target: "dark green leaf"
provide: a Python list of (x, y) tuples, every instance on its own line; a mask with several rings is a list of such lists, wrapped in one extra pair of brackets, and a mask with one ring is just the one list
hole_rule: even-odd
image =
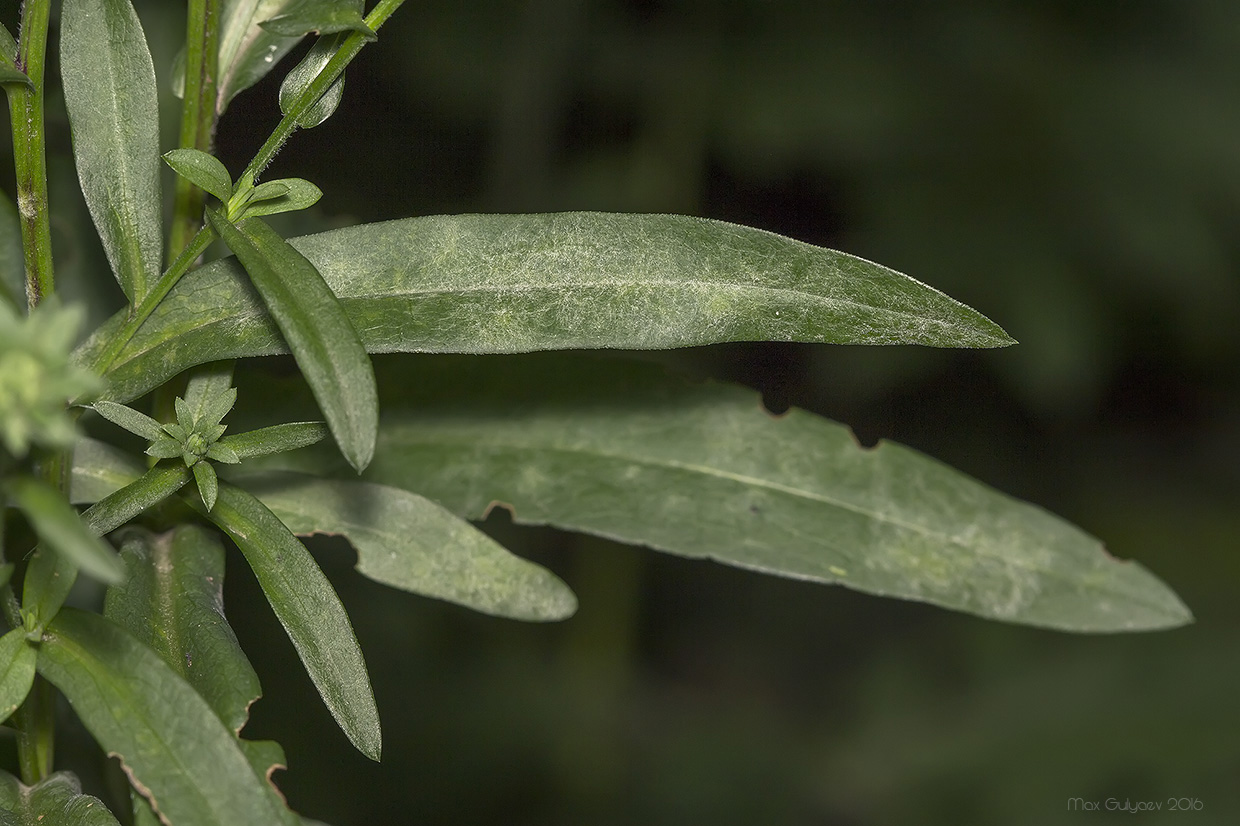
[(0, 85), (6, 86), (13, 84), (24, 86), (33, 89), (33, 83), (26, 74), (14, 68), (6, 66), (0, 66)]
[(367, 39), (374, 40), (377, 36), (363, 20), (363, 4), (361, 0), (300, 0), (285, 12), (259, 24), (267, 31), (286, 36), (300, 36), (310, 33), (329, 34), (338, 32), (355, 31), (368, 35)]
[[(496, 353), (579, 348), (665, 349), (726, 341), (765, 340), (837, 343), (993, 347), (1013, 342), (995, 323), (941, 293), (878, 264), (753, 229), (691, 217), (571, 213), (547, 215), (440, 216), (359, 226), (296, 239), (293, 243), (322, 273), (371, 352), (441, 352)], [(112, 397), (122, 401), (143, 394), (185, 368), (207, 360), (288, 352), (238, 264), (225, 260), (206, 265), (176, 287), (119, 356), (108, 373)], [(78, 359), (89, 359), (124, 319), (117, 317), (80, 350)]]
[(180, 175), (225, 203), (232, 195), (232, 184), (231, 177), (222, 162), (208, 153), (192, 148), (182, 148), (169, 151), (163, 155), (164, 161)]
[(159, 181), (158, 118), (154, 69), (139, 20), (128, 0), (64, 0), (61, 21), (61, 69), (64, 95), (72, 132), (74, 153), (82, 189), (109, 261), (127, 298), (137, 304), (160, 274), (162, 251), (162, 217)]
[[(692, 557), (708, 557), (738, 566), (934, 604), (995, 619), (1073, 631), (1118, 631), (1174, 627), (1192, 620), (1177, 596), (1141, 566), (1110, 557), (1097, 540), (1038, 507), (1012, 499), (908, 448), (886, 442), (871, 450), (859, 446), (848, 428), (796, 409), (776, 418), (764, 413), (757, 393), (723, 384), (681, 382), (653, 366), (583, 358), (545, 356), (504, 359), (426, 359), (420, 370), (401, 362), (399, 398), (386, 399), (381, 441), (367, 479), (420, 492), (465, 517), (480, 518), (495, 501), (510, 504), (519, 523), (549, 523)], [(299, 453), (282, 460), (296, 467)]]
[(159, 536), (137, 528), (125, 532), (121, 555), (129, 573), (123, 584), (108, 588), (104, 615), (162, 656), (164, 662), (192, 685), (233, 733), (239, 733), (247, 719), (249, 706), (262, 694), (258, 679), (223, 614), (224, 550), (215, 532), (189, 523)]
[(56, 772), (32, 787), (27, 787), (17, 778), (0, 770), (0, 822), (5, 826), (118, 826), (118, 822), (99, 799), (82, 793), (79, 781), (72, 773)]
[(84, 436), (76, 443), (73, 456), (74, 460), (70, 488), (70, 501), (74, 504), (93, 504), (141, 477), (147, 470), (143, 464), (130, 455), (113, 446)]
[(299, 41), (302, 37), (288, 37), (269, 32), (260, 27), (261, 21), (277, 15), (295, 4), (300, 0), (224, 0), (219, 33), (219, 76), (217, 80), (217, 111), (222, 114), (234, 97), (266, 76)]
[(324, 480), (299, 474), (271, 473), (236, 477), (292, 530), (304, 536), (317, 533), (345, 535), (357, 551), (359, 573), (396, 588), (454, 602), (485, 613), (525, 620), (560, 620), (572, 615), (577, 605), (575, 596), (558, 577), (539, 566), (514, 555), (467, 522), (422, 497), (403, 490), (364, 482)]
[(117, 754), (132, 782), (165, 818), (179, 826), (267, 826), (283, 816), (241, 750), (234, 735), (205, 700), (156, 653), (116, 625), (97, 615), (66, 607), (48, 627), (38, 653), (38, 671), (62, 691), (81, 720), (105, 751)]
[(327, 707), (351, 741), (364, 755), (378, 761), (381, 747), (379, 719), (365, 665), (346, 612), (331, 585), (310, 554), (271, 511), (251, 495), (231, 485), (220, 484), (216, 504), (208, 516), (237, 543), (252, 568), (278, 619), (284, 626)]
[[(282, 114), (288, 115), (299, 103), (301, 97), (339, 49), (345, 38), (342, 33), (320, 38), (303, 59), (285, 78), (279, 91), (279, 102)], [(344, 87), (343, 73), (326, 91), (297, 117), (297, 124), (304, 128), (311, 128), (320, 124), (333, 114), (342, 99)]]
[[(82, 514), (81, 520), (94, 535), (99, 536), (109, 533), (174, 493), (189, 482), (190, 472), (183, 464), (169, 467), (156, 466), (122, 488), (115, 489), (99, 500)], [(41, 546), (33, 556), (23, 584), (23, 609), (39, 624), (47, 623), (60, 609), (76, 577), (77, 565), (71, 558)], [(101, 458), (108, 454), (100, 450)]]
[(157, 442), (165, 438), (165, 431), (162, 424), (143, 413), (123, 405), (103, 400), (95, 403), (92, 408), (106, 419), (114, 424), (151, 442)]
[(106, 582), (118, 582), (123, 575), (124, 568), (117, 556), (99, 537), (99, 533), (93, 532), (60, 492), (45, 483), (31, 478), (19, 477), (8, 484), (8, 492), (14, 503), (25, 514), (43, 543), (96, 578)]
[(14, 628), (0, 637), (0, 722), (5, 721), (24, 701), (31, 687), (35, 673), (36, 650), (26, 638), (25, 628)]
[(216, 446), (231, 449), (238, 460), (264, 455), (289, 451), (315, 444), (327, 436), (329, 432), (322, 422), (300, 422), (282, 424), (224, 437)]
[[(255, 217), (305, 209), (317, 203), (322, 198), (322, 191), (311, 182), (298, 178), (287, 178), (267, 183), (281, 184), (285, 190), (283, 194), (266, 199), (259, 200), (256, 196), (245, 209), (244, 217)], [(261, 189), (268, 184), (261, 184), (256, 191)]]
[(216, 472), (209, 462), (199, 461), (192, 466), (193, 473), (199, 493), (208, 512), (213, 508), (217, 497), (218, 483)]
[(206, 454), (206, 458), (212, 460), (228, 464), (236, 464), (240, 462), (241, 458), (227, 443), (217, 442), (210, 446)]
[(330, 289), (313, 265), (258, 218), (250, 220), (237, 227), (215, 212), (208, 212), (212, 225), (243, 264), (294, 355), (323, 412), (340, 449), (352, 466), (360, 472), (372, 458), (378, 417), (377, 395), (370, 360), (354, 328)]

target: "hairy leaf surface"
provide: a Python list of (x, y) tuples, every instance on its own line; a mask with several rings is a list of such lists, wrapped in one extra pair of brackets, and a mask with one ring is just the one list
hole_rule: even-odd
[[(566, 213), (542, 215), (438, 216), (370, 224), (295, 239), (291, 242), (323, 275), (370, 352), (507, 353), (549, 349), (595, 348), (662, 349), (726, 341), (761, 340), (975, 347), (1003, 346), (1013, 342), (995, 323), (940, 292), (878, 264), (755, 229), (684, 216)], [(207, 360), (288, 352), (277, 328), (234, 259), (211, 263), (182, 280), (115, 360), (108, 373), (110, 398), (128, 401), (187, 367)], [(117, 316), (77, 353), (86, 362), (124, 320)]]
[(49, 626), (37, 655), (39, 672), (60, 689), (92, 735), (106, 751), (119, 755), (131, 779), (160, 813), (177, 826), (263, 826), (280, 821), (283, 815), (249, 764), (234, 735), (199, 694), (155, 653), (121, 628), (96, 614), (65, 608)]
[(320, 479), (300, 474), (281, 473), (241, 474), (235, 480), (263, 501), (293, 532), (304, 535), (319, 533), (345, 535), (357, 551), (359, 572), (381, 583), (423, 595), (451, 601), (485, 613), (525, 620), (560, 620), (572, 615), (576, 608), (576, 597), (558, 577), (541, 567), (512, 554), (468, 522), (424, 498), (404, 490), (371, 483)]
[(74, 154), (83, 193), (112, 268), (131, 303), (139, 302), (159, 275), (162, 252), (159, 128), (155, 77), (152, 60), (137, 16), (128, 0), (65, 0), (62, 13), (61, 60), (65, 102), (72, 132)]
[[(1096, 539), (1038, 507), (1010, 498), (920, 453), (890, 442), (862, 449), (847, 427), (796, 409), (776, 418), (764, 412), (757, 393), (728, 385), (682, 381), (651, 365), (547, 354), (504, 359), (428, 358), (383, 366), (399, 369), (400, 389), (385, 400), (379, 447), (365, 478), (422, 493), (465, 517), (478, 518), (497, 502), (512, 506), (516, 522), (556, 525), (692, 557), (703, 557), (775, 574), (842, 585), (875, 594), (922, 601), (995, 619), (1076, 631), (1138, 630), (1182, 625), (1192, 617), (1174, 593), (1139, 565), (1110, 557)], [(285, 467), (309, 466), (313, 455), (280, 457)]]
[(5, 826), (118, 826), (118, 822), (98, 798), (83, 794), (78, 779), (69, 772), (56, 772), (30, 788), (26, 786), (16, 777), (0, 770), (0, 822)]

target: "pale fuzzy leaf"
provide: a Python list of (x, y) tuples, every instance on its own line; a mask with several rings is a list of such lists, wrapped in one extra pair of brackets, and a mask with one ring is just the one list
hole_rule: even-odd
[(372, 579), (400, 589), (454, 602), (481, 612), (518, 619), (540, 621), (563, 619), (575, 613), (576, 597), (558, 577), (539, 566), (514, 555), (472, 525), (419, 495), (387, 486), (353, 481), (325, 480), (299, 474), (267, 473), (236, 476), (236, 480), (261, 499), (293, 532), (304, 535), (317, 533), (345, 535), (358, 552), (357, 570)]
[(136, 305), (160, 275), (162, 251), (162, 217), (159, 178), (160, 165), (156, 84), (152, 60), (137, 16), (128, 0), (64, 0), (61, 21), (61, 70), (77, 168), (85, 198), (109, 261), (127, 298)]
[(271, 426), (229, 436), (220, 441), (216, 446), (232, 451), (238, 460), (298, 449), (317, 443), (329, 435), (326, 426), (320, 422), (299, 422)]
[(157, 442), (165, 437), (165, 430), (161, 423), (141, 412), (117, 403), (101, 400), (92, 405), (93, 409), (106, 419), (114, 424), (151, 442)]
[[(664, 349), (727, 341), (758, 340), (977, 347), (1005, 346), (1013, 340), (984, 316), (931, 288), (877, 264), (754, 229), (684, 216), (569, 213), (544, 215), (438, 216), (365, 225), (294, 239), (291, 243), (314, 265), (340, 301), (369, 352), (441, 352), (496, 353), (585, 348)], [(280, 336), (236, 261), (228, 259), (204, 266), (175, 288), (108, 369), (111, 397), (124, 401), (142, 394), (186, 367), (209, 360), (288, 352)], [(88, 361), (124, 321), (118, 315), (78, 351), (77, 359)]]
[(214, 156), (193, 148), (178, 148), (163, 154), (164, 161), (180, 175), (225, 203), (232, 195), (232, 185), (231, 178), (225, 166)]

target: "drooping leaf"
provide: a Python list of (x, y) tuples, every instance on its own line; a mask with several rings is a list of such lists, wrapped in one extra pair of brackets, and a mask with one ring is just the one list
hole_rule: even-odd
[(26, 786), (16, 777), (0, 770), (0, 822), (6, 826), (118, 826), (118, 822), (98, 798), (83, 794), (78, 779), (70, 772), (55, 772), (32, 787)]
[[(93, 536), (102, 536), (118, 528), (147, 509), (159, 503), (188, 483), (191, 473), (182, 465), (154, 467), (123, 487), (113, 489), (84, 512), (80, 519)], [(32, 557), (23, 586), (23, 609), (40, 624), (48, 622), (60, 610), (76, 576), (78, 565), (74, 558), (40, 545)]]
[(121, 553), (129, 574), (123, 584), (108, 588), (104, 615), (160, 655), (169, 666), (192, 685), (233, 733), (239, 733), (247, 720), (249, 705), (262, 694), (258, 679), (223, 614), (224, 550), (215, 533), (193, 524), (185, 524), (159, 536), (137, 528), (125, 532)]
[(125, 571), (117, 556), (99, 537), (99, 533), (93, 532), (60, 492), (46, 483), (32, 478), (18, 477), (7, 486), (9, 496), (34, 527), (42, 542), (53, 550), (101, 581), (112, 583), (120, 580)]
[(242, 263), (279, 328), (316, 397), (342, 453), (359, 473), (372, 457), (378, 417), (377, 397), (370, 360), (354, 328), (338, 301), (313, 265), (260, 219), (251, 219), (237, 227), (216, 212), (207, 212), (212, 225)]
[(575, 596), (558, 577), (541, 567), (512, 554), (469, 523), (420, 496), (391, 487), (362, 482), (320, 479), (300, 474), (266, 473), (238, 476), (236, 480), (257, 497), (292, 531), (304, 535), (319, 533), (345, 535), (358, 553), (357, 571), (381, 583), (423, 595), (451, 601), (485, 613), (525, 620), (560, 620), (572, 615), (577, 605)]
[(363, 0), (300, 0), (285, 12), (259, 24), (267, 31), (286, 36), (301, 36), (309, 33), (328, 34), (339, 32), (356, 31), (368, 36), (372, 40), (377, 37), (363, 19)]
[[(1017, 501), (915, 451), (889, 442), (862, 449), (846, 427), (797, 409), (775, 418), (762, 411), (757, 393), (723, 384), (680, 381), (655, 366), (577, 357), (544, 355), (501, 359), (425, 358), (420, 366), (401, 359), (399, 398), (385, 399), (379, 448), (365, 478), (420, 493), (469, 518), (481, 517), (494, 502), (507, 503), (519, 523), (550, 524), (668, 551), (801, 579), (837, 584), (874, 594), (917, 600), (994, 619), (1073, 631), (1118, 631), (1174, 627), (1192, 619), (1175, 594), (1137, 563), (1111, 558), (1098, 540), (1036, 506)], [(284, 467), (296, 468), (314, 460), (304, 453), (280, 457)]]
[[(317, 186), (310, 182), (299, 178), (286, 178), (266, 183), (281, 184), (285, 190), (282, 194), (266, 199), (253, 199), (246, 208), (243, 217), (256, 217), (306, 209), (318, 202), (321, 198), (323, 193)], [(261, 183), (258, 189), (266, 185)]]
[(15, 628), (0, 636), (0, 722), (5, 721), (24, 701), (31, 687), (35, 673), (36, 650), (26, 638), (25, 628)]
[(271, 511), (251, 495), (229, 484), (220, 484), (215, 505), (208, 516), (231, 537), (244, 554), (275, 613), (289, 635), (321, 697), (351, 742), (365, 755), (378, 761), (381, 748), (379, 719), (365, 664), (346, 612), (331, 585), (307, 550)]
[(163, 159), (172, 169), (198, 187), (214, 196), (225, 203), (232, 195), (232, 184), (231, 177), (223, 163), (213, 156), (203, 151), (191, 148), (178, 148), (164, 154)]
[(140, 301), (160, 274), (162, 251), (162, 218), (159, 181), (160, 165), (156, 84), (152, 60), (137, 16), (128, 0), (64, 0), (61, 23), (61, 70), (76, 163), (83, 192), (112, 268), (127, 297), (134, 303)]
[[(319, 38), (301, 62), (285, 77), (279, 92), (279, 102), (282, 114), (290, 114), (308, 88), (339, 49), (345, 38), (342, 33)], [(304, 128), (312, 128), (322, 123), (334, 113), (343, 97), (345, 79), (343, 74), (297, 117), (297, 124)]]
[(155, 653), (121, 628), (98, 615), (66, 607), (48, 627), (38, 653), (38, 671), (61, 691), (104, 751), (117, 754), (132, 782), (164, 817), (178, 826), (259, 826), (279, 822), (283, 815), (245, 757), (235, 736), (198, 692)]
[[(977, 347), (1005, 346), (1013, 340), (984, 316), (937, 291), (880, 265), (750, 228), (683, 216), (572, 213), (544, 215), (438, 216), (365, 225), (294, 239), (292, 244), (313, 263), (342, 304), (369, 352), (511, 353), (535, 350), (591, 348), (664, 349), (727, 341), (758, 340)], [(178, 285), (122, 351), (108, 372), (111, 398), (122, 401), (141, 395), (185, 368), (208, 360), (288, 352), (237, 262), (227, 259), (204, 266)], [(76, 354), (88, 361), (124, 320), (117, 316)]]
[(300, 0), (224, 0), (219, 33), (219, 76), (217, 80), (217, 112), (222, 114), (235, 96), (264, 78), (300, 40), (300, 36), (284, 36), (262, 29), (260, 23), (278, 15), (296, 4)]

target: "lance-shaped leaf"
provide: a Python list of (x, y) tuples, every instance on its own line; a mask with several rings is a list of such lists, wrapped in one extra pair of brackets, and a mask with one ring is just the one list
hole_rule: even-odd
[(65, 102), (70, 122), (75, 160), (83, 192), (112, 269), (130, 302), (138, 303), (159, 276), (162, 252), (162, 219), (159, 180), (158, 117), (155, 77), (152, 60), (137, 16), (128, 0), (64, 0), (61, 23), (61, 65)]
[(300, 0), (286, 11), (259, 24), (267, 31), (287, 36), (298, 36), (310, 33), (327, 34), (339, 32), (356, 31), (375, 39), (376, 35), (364, 21), (362, 13), (364, 9), (362, 0)]
[[(784, 576), (838, 584), (870, 593), (922, 601), (995, 619), (1073, 631), (1118, 631), (1174, 627), (1192, 619), (1176, 595), (1138, 564), (1110, 557), (1096, 539), (1036, 506), (1012, 499), (918, 452), (889, 442), (863, 449), (846, 427), (797, 409), (775, 418), (765, 412), (753, 391), (714, 383), (692, 383), (667, 376), (657, 367), (580, 357), (527, 357), (504, 359), (427, 358), (419, 370), (402, 361), (399, 398), (386, 399), (380, 445), (366, 478), (420, 493), (469, 518), (481, 517), (495, 501), (510, 504), (517, 522), (556, 525), (692, 557), (703, 557)], [(310, 458), (291, 454), (281, 460), (293, 466)]]
[(66, 696), (75, 712), (105, 751), (116, 754), (134, 785), (163, 817), (179, 826), (258, 826), (281, 821), (282, 814), (242, 751), (235, 736), (198, 692), (155, 653), (121, 628), (98, 615), (66, 607), (48, 627), (38, 653), (38, 670)]
[(224, 0), (219, 33), (219, 76), (217, 80), (217, 112), (222, 114), (235, 96), (265, 77), (300, 40), (300, 36), (287, 36), (268, 31), (260, 26), (261, 22), (277, 16), (297, 4), (301, 0)]
[(15, 628), (0, 636), (0, 722), (6, 720), (24, 701), (31, 687), (35, 673), (36, 650), (26, 638), (25, 628)]
[(271, 426), (226, 437), (213, 447), (229, 450), (238, 461), (253, 457), (285, 452), (317, 443), (327, 436), (327, 428), (321, 422), (297, 422)]
[(231, 537), (244, 554), (275, 613), (286, 630), (321, 697), (351, 742), (365, 755), (378, 761), (381, 748), (379, 719), (365, 664), (346, 612), (332, 586), (307, 550), (271, 511), (251, 495), (231, 485), (220, 484), (216, 504), (208, 516)]
[[(243, 216), (247, 218), (281, 213), (309, 208), (320, 200), (323, 193), (317, 186), (310, 182), (299, 178), (286, 178), (261, 184), (256, 188), (254, 197), (245, 208)], [(283, 191), (269, 198), (258, 199), (258, 191), (269, 184), (279, 184)]]
[(486, 613), (518, 619), (540, 621), (563, 619), (573, 614), (577, 605), (575, 596), (558, 577), (541, 567), (511, 553), (469, 523), (420, 496), (396, 488), (363, 482), (320, 479), (303, 474), (277, 473), (239, 474), (235, 479), (268, 506), (290, 530), (303, 535), (318, 533), (344, 535), (358, 552), (357, 571), (383, 584), (452, 602)]
[(100, 532), (93, 532), (60, 492), (45, 483), (31, 478), (19, 477), (6, 486), (10, 497), (32, 524), (43, 543), (94, 577), (105, 582), (118, 582), (123, 575), (125, 569), (114, 552), (99, 538)]
[[(154, 467), (121, 488), (112, 490), (83, 513), (80, 519), (93, 536), (102, 536), (118, 528), (147, 509), (158, 504), (188, 483), (191, 473), (183, 465)], [(76, 576), (78, 565), (74, 558), (41, 545), (33, 556), (23, 584), (23, 609), (39, 624), (47, 622), (60, 610)]]
[(78, 779), (69, 772), (56, 772), (30, 788), (17, 778), (0, 770), (0, 822), (7, 826), (118, 826), (118, 822), (98, 798), (83, 794)]
[[(369, 352), (510, 353), (535, 350), (595, 348), (666, 349), (729, 341), (764, 340), (859, 344), (917, 344), (946, 347), (998, 347), (1013, 341), (986, 317), (933, 289), (878, 264), (755, 229), (684, 216), (568, 213), (545, 215), (438, 216), (364, 225), (295, 239), (290, 243), (315, 265), (345, 309)], [(288, 352), (287, 348), (237, 262), (227, 259), (206, 265), (177, 285), (123, 350), (108, 371), (111, 397), (123, 401), (141, 395), (185, 368), (208, 360)], [(106, 324), (76, 355), (87, 363), (125, 320), (119, 315)]]
[(336, 34), (320, 38), (303, 59), (285, 78), (279, 91), (279, 102), (282, 114), (289, 115), (298, 104), (304, 106), (297, 118), (297, 124), (304, 128), (311, 128), (321, 124), (334, 113), (342, 99), (345, 79), (343, 74), (324, 92), (317, 99), (306, 102), (301, 101), (302, 96), (342, 45), (345, 35)]
[(195, 185), (225, 203), (232, 195), (233, 188), (230, 175), (223, 163), (213, 156), (203, 151), (191, 148), (178, 148), (165, 153), (162, 158), (172, 169)]
[(212, 225), (244, 266), (311, 387), (342, 453), (359, 473), (373, 456), (378, 415), (377, 396), (371, 362), (351, 322), (321, 275), (309, 261), (258, 218), (236, 226), (214, 211), (207, 211)]
[(197, 690), (231, 731), (238, 734), (247, 720), (249, 705), (262, 694), (257, 677), (223, 614), (224, 549), (215, 532), (188, 523), (159, 536), (137, 528), (125, 532), (121, 555), (129, 573), (123, 584), (108, 588), (104, 615), (159, 654), (167, 664)]

